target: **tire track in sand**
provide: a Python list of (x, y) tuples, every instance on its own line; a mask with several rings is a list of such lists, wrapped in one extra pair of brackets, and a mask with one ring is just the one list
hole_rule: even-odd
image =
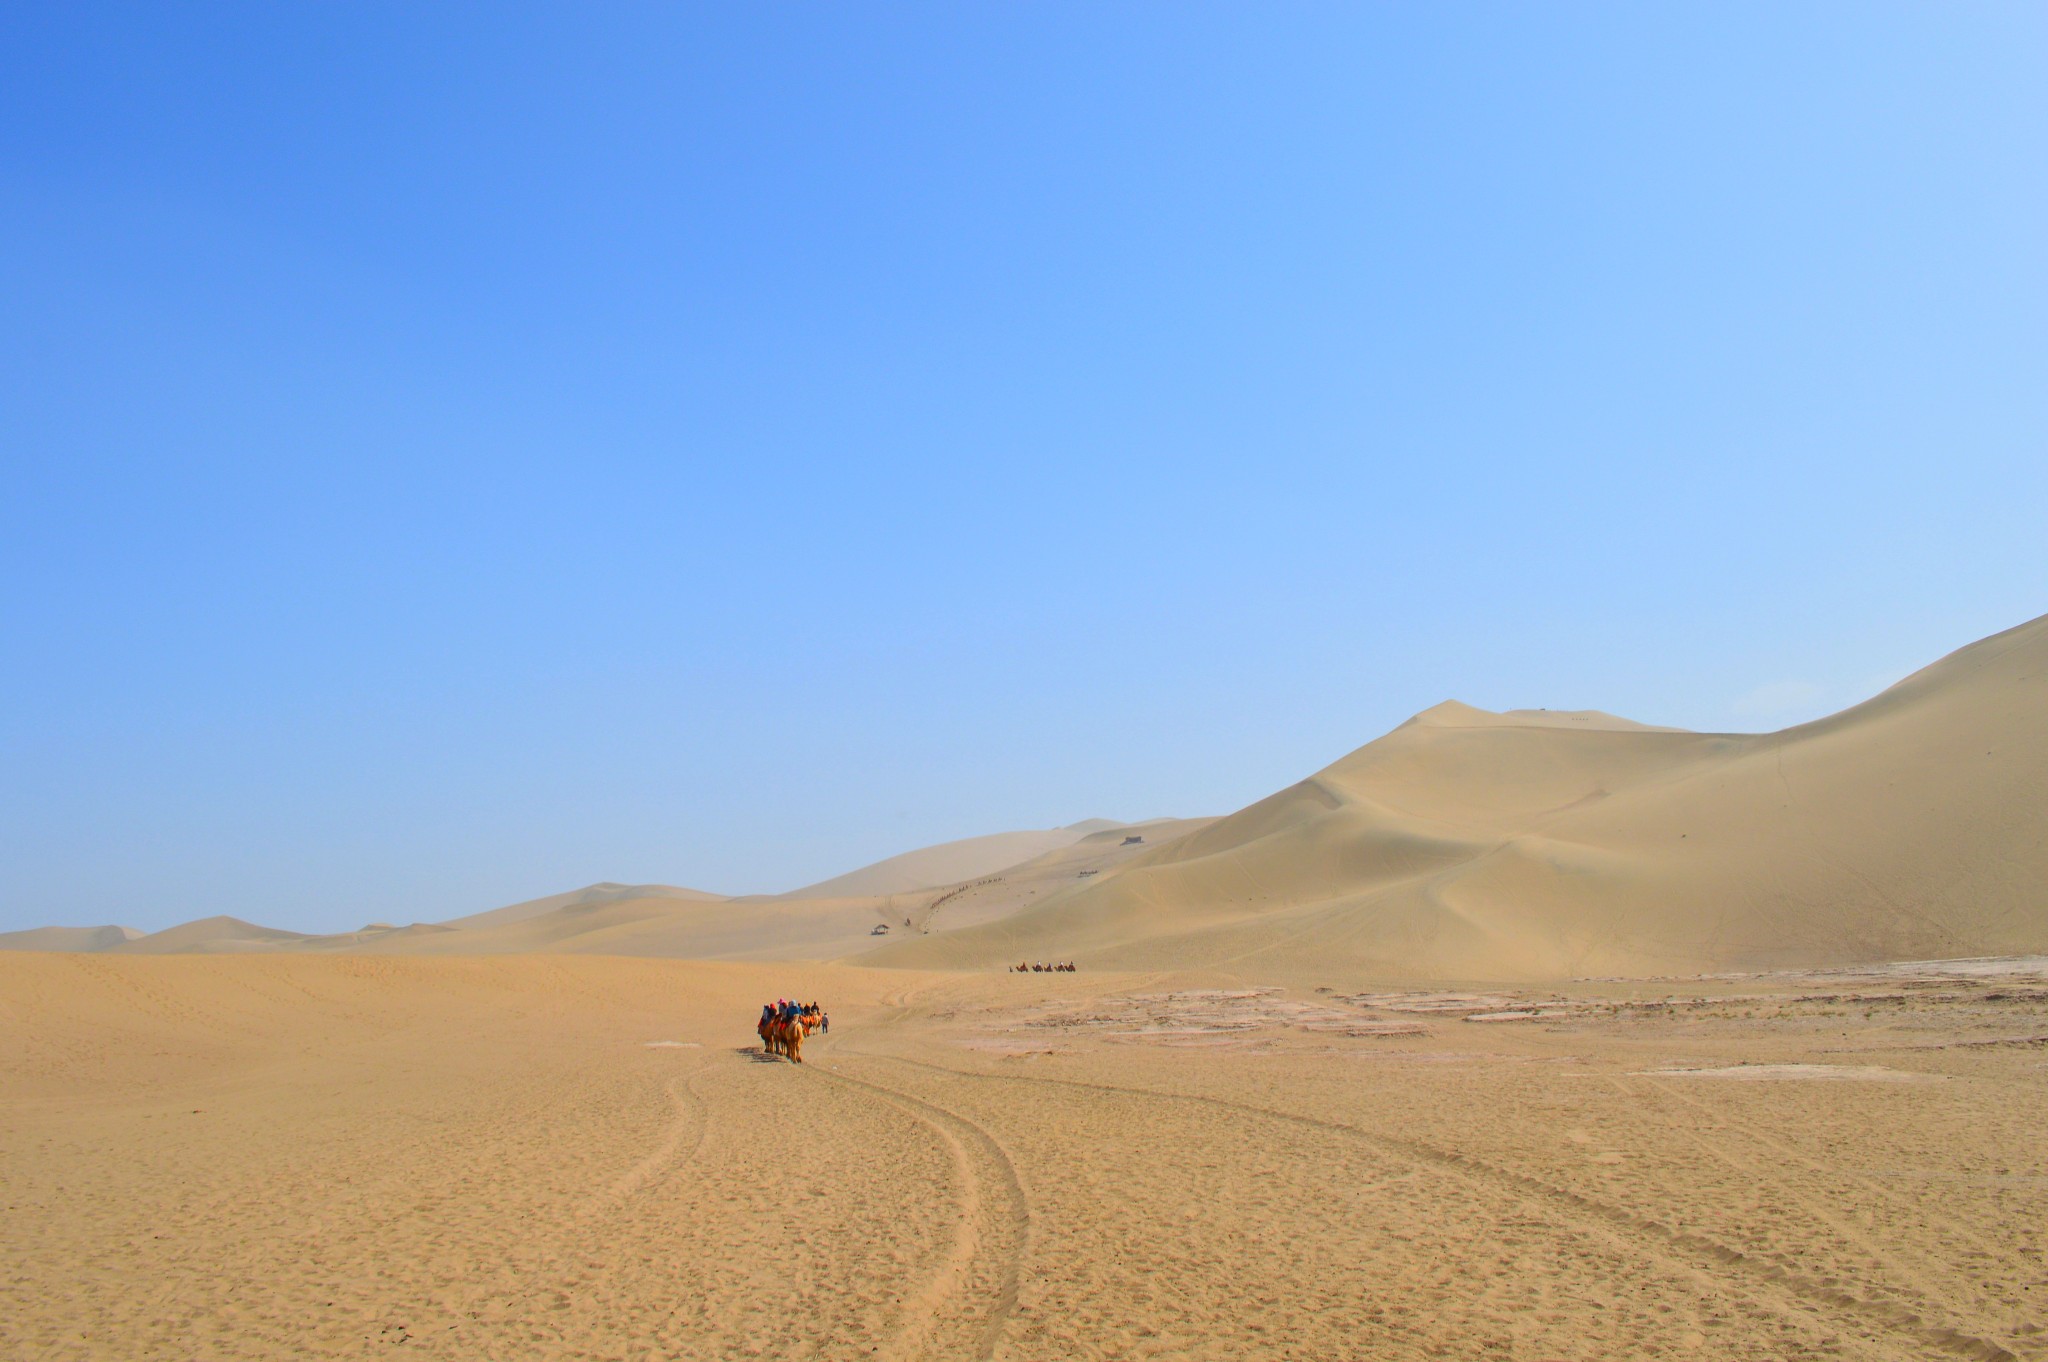
[[(994, 1357), (1004, 1329), (1016, 1310), (1023, 1262), (1030, 1249), (1030, 1210), (1021, 1179), (1009, 1154), (985, 1129), (957, 1112), (867, 1079), (807, 1064), (803, 1070), (824, 1080), (863, 1090), (934, 1130), (948, 1150), (960, 1188), (953, 1243), (936, 1272), (905, 1304), (905, 1321), (875, 1355), (885, 1362), (905, 1362), (916, 1358)], [(992, 1277), (993, 1296), (978, 1323), (981, 1277)]]
[(1416, 1138), (1373, 1133), (1360, 1127), (1217, 1097), (1045, 1077), (983, 1073), (891, 1055), (864, 1056), (960, 1078), (1087, 1089), (1123, 1096), (1202, 1104), (1322, 1130), (1362, 1142), (1389, 1156), (1445, 1171), (1482, 1186), (1508, 1191), (1530, 1201), (1560, 1209), (1624, 1235), (1677, 1265), (1705, 1270), (1727, 1281), (1730, 1268), (1750, 1281), (1867, 1322), (1949, 1354), (1984, 1362), (2022, 1362), (2017, 1355), (1991, 1339), (1933, 1323), (1905, 1307), (1854, 1295), (1695, 1232), (1670, 1225), (1619, 1205)]
[[(636, 1193), (673, 1169), (694, 1159), (708, 1133), (709, 1123), (695, 1086), (696, 1072), (687, 1077), (670, 1079), (663, 1087), (676, 1114), (656, 1148), (603, 1191), (584, 1201), (576, 1210), (577, 1218), (584, 1219), (616, 1209)], [(688, 1153), (682, 1152), (687, 1142)]]

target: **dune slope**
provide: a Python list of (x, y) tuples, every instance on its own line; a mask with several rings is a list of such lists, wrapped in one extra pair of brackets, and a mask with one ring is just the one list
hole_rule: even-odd
[(913, 892), (947, 886), (985, 876), (1079, 842), (1085, 838), (1125, 826), (1112, 820), (1093, 819), (1059, 828), (996, 833), (939, 844), (904, 853), (775, 897), (806, 900), (869, 897)]
[(1594, 713), (1487, 712), (1452, 703), (1427, 712), (1302, 782), (1093, 882), (1067, 889), (1004, 921), (882, 948), (876, 963), (981, 967), (1020, 957), (1069, 956), (1118, 967), (1258, 965), (1290, 972), (1362, 971), (1391, 976), (1498, 979), (1673, 973), (2021, 952), (2048, 946), (2048, 617), (1962, 649), (1862, 705), (1815, 723), (1767, 735), (1699, 734), (1652, 728)]
[(722, 902), (722, 896), (693, 889), (667, 885), (629, 885), (612, 882), (601, 882), (586, 887), (444, 921), (441, 925), (457, 928), (474, 929), (502, 926), (537, 918), (564, 908), (612, 903), (628, 900), (669, 899), (699, 903)]

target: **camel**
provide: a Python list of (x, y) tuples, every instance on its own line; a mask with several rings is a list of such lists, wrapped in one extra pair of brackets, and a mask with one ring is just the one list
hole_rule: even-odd
[(775, 1025), (779, 1051), (785, 1054), (792, 1063), (802, 1064), (801, 1053), (802, 1045), (808, 1029), (805, 1019), (800, 1015), (785, 1022), (779, 1022)]

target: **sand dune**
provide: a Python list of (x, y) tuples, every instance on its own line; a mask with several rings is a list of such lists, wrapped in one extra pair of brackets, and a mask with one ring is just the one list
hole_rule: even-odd
[(143, 934), (135, 929), (112, 925), (90, 927), (50, 926), (0, 934), (0, 950), (87, 952), (102, 950), (136, 939)]
[[(462, 928), (433, 939), (378, 942), (375, 949), (428, 954), (514, 954), (532, 951), (727, 960), (826, 960), (852, 956), (874, 946), (878, 929), (886, 935), (921, 934), (1003, 917), (1085, 876), (1105, 873), (1204, 824), (1207, 820), (1161, 820), (1139, 825), (1111, 824), (1107, 830), (1089, 832), (1019, 864), (1005, 864), (966, 881), (899, 892), (840, 896), (717, 899), (701, 896), (582, 893), (536, 913), (526, 904), (510, 919), (487, 913), (449, 925)], [(1042, 834), (1002, 834), (980, 841), (967, 862), (957, 859), (953, 844), (897, 859), (927, 865), (985, 864), (991, 847), (1028, 850)]]
[(893, 901), (906, 904), (908, 924), (915, 932), (946, 932), (1008, 917), (1029, 905), (1069, 887), (1118, 870), (1152, 850), (1175, 841), (1216, 821), (1205, 819), (1159, 819), (1137, 824), (1118, 824), (996, 872)]
[[(1047, 832), (1007, 833), (914, 851), (827, 883), (832, 885), (913, 884), (914, 888), (856, 894), (728, 898), (683, 887), (605, 882), (439, 923), (371, 924), (356, 932), (314, 935), (263, 927), (228, 917), (182, 924), (126, 945), (108, 929), (46, 929), (20, 934), (18, 949), (101, 950), (120, 945), (134, 953), (224, 952), (346, 952), (503, 955), (536, 951), (709, 959), (832, 959), (858, 953), (875, 944), (875, 932), (922, 932), (1001, 917), (1084, 875), (1101, 874), (1183, 834), (1206, 820), (1155, 820), (1137, 825), (1094, 820)], [(975, 868), (972, 878), (926, 886), (923, 880), (963, 866)]]
[(703, 959), (830, 959), (853, 953), (873, 943), (872, 930), (889, 918), (887, 900), (804, 901), (687, 899), (663, 895), (581, 901), (510, 921), (444, 930), (437, 935), (377, 941), (366, 948), (378, 953), (504, 955), (538, 952)]
[(1815, 723), (1768, 735), (1690, 734), (1587, 713), (1490, 713), (1453, 703), (1428, 711), (1304, 781), (1089, 884), (1073, 886), (1004, 921), (883, 948), (876, 963), (985, 968), (1016, 957), (1078, 956), (1100, 967), (1242, 966), (1397, 977), (1528, 979), (1673, 973), (2028, 952), (2048, 945), (2048, 618), (2041, 619), (1959, 651), (1862, 705)]
[(1770, 734), (1706, 734), (1656, 727), (1593, 711), (1516, 710), (1498, 714), (1447, 701), (1293, 786), (1223, 819), (1109, 823), (974, 838), (908, 853), (780, 897), (731, 899), (673, 886), (604, 883), (430, 926), (316, 937), (217, 917), (127, 941), (95, 928), (11, 935), (0, 945), (129, 953), (368, 950), (388, 954), (599, 953), (715, 959), (863, 959), (892, 967), (993, 969), (1018, 959), (1073, 958), (1092, 968), (1254, 968), (1276, 977), (1503, 980), (1674, 974), (2023, 953), (2048, 947), (2048, 629), (2046, 617), (1956, 652), (1864, 704), (1818, 722)]
[(1093, 819), (1060, 828), (996, 833), (944, 843), (893, 856), (849, 872), (778, 896), (787, 899), (843, 899), (887, 896), (949, 886), (984, 876), (1073, 844), (1088, 837), (1125, 826), (1112, 820)]
[(518, 903), (445, 921), (443, 925), (463, 929), (489, 928), (524, 921), (565, 908), (637, 900), (671, 899), (692, 902), (722, 902), (722, 896), (697, 890), (666, 885), (629, 885), (612, 882), (601, 882), (583, 888)]
[(261, 926), (225, 915), (204, 918), (138, 937), (108, 948), (112, 952), (138, 954), (205, 953), (271, 949), (314, 942), (320, 939), (314, 935)]

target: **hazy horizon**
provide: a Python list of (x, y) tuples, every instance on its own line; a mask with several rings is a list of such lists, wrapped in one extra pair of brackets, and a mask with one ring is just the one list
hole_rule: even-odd
[(933, 842), (1083, 820), (1225, 813), (1299, 779), (1435, 703), (1602, 711), (1698, 730), (1768, 731), (1848, 707), (1950, 651), (2047, 611), (2048, 103), (2039, 8), (1808, 7), (1499, 9), (523, 10), (483, 26), (397, 8), (49, 9), (0, 15), (0, 448), (0, 929), (113, 922), (149, 929), (219, 912), (301, 931), (458, 916), (602, 880), (776, 893)]

